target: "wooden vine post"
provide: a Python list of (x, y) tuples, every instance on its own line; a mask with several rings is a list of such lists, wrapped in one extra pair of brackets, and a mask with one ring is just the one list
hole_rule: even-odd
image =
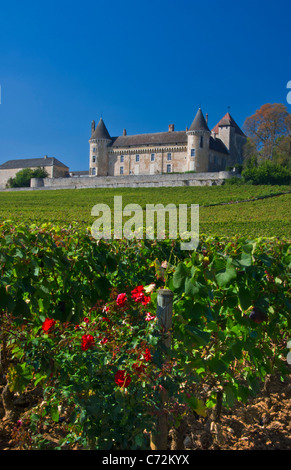
[[(162, 289), (158, 291), (157, 302), (157, 319), (163, 330), (164, 337), (163, 342), (166, 347), (170, 349), (171, 341), (171, 334), (173, 306), (173, 293), (168, 289)], [(150, 446), (152, 450), (167, 450), (168, 426), (168, 419), (166, 414), (163, 409), (167, 399), (167, 392), (164, 390), (161, 391), (161, 401), (160, 412), (158, 416), (155, 430), (151, 432), (151, 439)]]

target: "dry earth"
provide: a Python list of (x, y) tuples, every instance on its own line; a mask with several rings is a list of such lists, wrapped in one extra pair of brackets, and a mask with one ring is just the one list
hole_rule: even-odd
[[(189, 416), (186, 421), (186, 425), (183, 432), (183, 444), (184, 450), (291, 450), (291, 377), (289, 376), (283, 384), (277, 377), (270, 382), (270, 392), (268, 398), (262, 393), (244, 405), (240, 404), (230, 410), (222, 410), (220, 422), (211, 424), (204, 418), (198, 418), (194, 416)], [(0, 450), (28, 450), (27, 443), (23, 446), (22, 442), (24, 435), (20, 432), (15, 432), (17, 423), (5, 420), (3, 407), (0, 400)], [(16, 399), (18, 418), (22, 417), (40, 398), (33, 392), (29, 396)], [(63, 424), (48, 426), (43, 432), (45, 437), (55, 445), (64, 434)], [(171, 440), (169, 440), (169, 450), (171, 447)]]

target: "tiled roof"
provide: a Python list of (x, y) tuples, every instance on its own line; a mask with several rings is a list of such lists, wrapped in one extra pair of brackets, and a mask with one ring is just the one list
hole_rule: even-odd
[(219, 133), (219, 127), (222, 126), (231, 126), (235, 128), (235, 133), (240, 135), (245, 136), (245, 135), (243, 132), (236, 123), (230, 114), (227, 112), (224, 117), (220, 120), (212, 130), (214, 132), (217, 134)]
[(13, 169), (34, 168), (48, 166), (60, 166), (65, 168), (69, 168), (57, 159), (53, 157), (44, 157), (42, 158), (36, 158), (24, 159), (10, 160), (0, 165), (0, 169)]
[(148, 134), (130, 135), (116, 137), (112, 138), (112, 147), (126, 147), (147, 146), (157, 145), (182, 144), (187, 145), (187, 136), (186, 131), (173, 131), (171, 132), (165, 132)]

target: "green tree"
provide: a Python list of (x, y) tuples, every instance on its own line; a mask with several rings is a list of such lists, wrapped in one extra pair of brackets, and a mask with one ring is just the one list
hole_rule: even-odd
[(48, 175), (47, 171), (42, 168), (38, 168), (34, 170), (33, 170), (29, 168), (25, 168), (27, 169), (23, 169), (16, 173), (15, 177), (8, 180), (7, 185), (8, 188), (27, 187), (31, 186), (30, 185), (30, 179), (33, 178), (43, 178), (48, 177)]
[(244, 131), (252, 142), (261, 161), (264, 161), (269, 159), (273, 159), (280, 145), (282, 137), (289, 137), (291, 133), (291, 115), (284, 104), (279, 103), (269, 104), (271, 103), (265, 104), (251, 116), (246, 118), (243, 127)]
[(275, 162), (290, 169), (291, 171), (291, 135), (287, 135), (289, 136), (283, 136), (278, 138), (276, 147), (274, 151), (274, 162)]

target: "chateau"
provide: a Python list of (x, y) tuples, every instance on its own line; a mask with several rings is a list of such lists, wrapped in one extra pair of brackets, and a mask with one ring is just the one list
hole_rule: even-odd
[(183, 131), (176, 131), (173, 124), (169, 124), (167, 132), (127, 135), (125, 128), (121, 136), (111, 137), (101, 117), (96, 127), (94, 119), (91, 125), (89, 167), (87, 171), (70, 171), (68, 166), (56, 159), (51, 157), (10, 160), (0, 166), (0, 191), (5, 189), (9, 178), (14, 177), (19, 170), (26, 168), (44, 168), (48, 174), (48, 178), (31, 178), (29, 189), (47, 189), (109, 187), (163, 187), (210, 185), (223, 184), (226, 179), (231, 177), (234, 173), (225, 170), (243, 162), (243, 147), (247, 138), (228, 112), (210, 131), (208, 124), (208, 115), (204, 116), (200, 107), (191, 125)]
[(89, 141), (90, 150), (89, 159), (89, 176), (150, 175), (156, 175), (168, 173), (205, 172), (218, 172), (242, 162), (243, 156), (243, 147), (247, 138), (228, 112), (210, 131), (208, 124), (208, 116), (204, 117), (200, 107), (190, 127), (183, 131), (175, 131), (174, 124), (170, 124), (167, 132), (133, 135), (128, 135), (124, 128), (123, 135), (116, 137), (111, 137), (101, 117), (96, 127), (93, 119), (91, 126), (91, 137)]

